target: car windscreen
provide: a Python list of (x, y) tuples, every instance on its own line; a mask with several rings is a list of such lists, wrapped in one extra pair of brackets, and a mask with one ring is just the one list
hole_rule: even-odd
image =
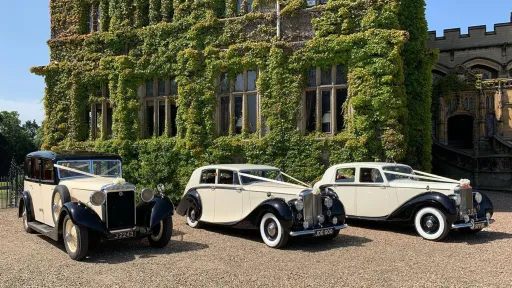
[[(75, 170), (81, 171), (90, 174), (106, 177), (121, 177), (121, 161), (117, 160), (75, 160), (73, 161), (59, 161), (58, 164), (65, 167)], [(60, 179), (72, 178), (81, 177), (90, 177), (90, 176), (63, 168), (57, 168), (58, 174)]]
[[(386, 166), (388, 167), (383, 167), (383, 170), (386, 171), (396, 172), (406, 174), (414, 175), (413, 169), (411, 167), (405, 166)], [(414, 180), (415, 178), (402, 175), (397, 175), (388, 173), (384, 173), (388, 181), (390, 181), (402, 179), (409, 179)]]
[[(283, 179), (280, 170), (244, 170), (239, 172), (252, 175), (259, 177), (265, 178), (278, 181), (283, 181)], [(241, 176), (242, 183), (246, 185), (251, 184), (257, 182), (263, 182), (263, 180), (261, 180), (245, 176)]]

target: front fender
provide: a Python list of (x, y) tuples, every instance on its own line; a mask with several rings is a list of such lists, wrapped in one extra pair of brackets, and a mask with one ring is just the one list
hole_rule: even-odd
[(25, 190), (20, 198), (18, 205), (19, 209), (19, 213), (18, 213), (20, 218), (23, 217), (23, 209), (24, 205), (26, 207), (27, 215), (27, 221), (29, 222), (34, 221), (34, 213), (32, 200), (29, 192)]
[(493, 204), (489, 197), (485, 194), (481, 192), (479, 192), (482, 196), (482, 200), (480, 204), (476, 203), (475, 199), (474, 202), (474, 206), (480, 206), (480, 209), (479, 209), (477, 214), (478, 218), (483, 218), (487, 217), (485, 216), (487, 212), (490, 212), (492, 217), (494, 212), (493, 205)]
[(450, 225), (456, 220), (457, 214), (456, 216), (457, 210), (456, 205), (449, 199), (447, 195), (437, 192), (427, 192), (416, 196), (410, 199), (399, 207), (386, 218), (386, 220), (395, 221), (409, 221), (413, 218), (415, 214), (420, 208), (428, 206), (434, 207), (442, 211), (446, 216), (447, 220)]
[[(337, 217), (340, 222), (341, 223), (345, 223), (345, 219), (346, 215), (344, 206), (342, 202), (339, 199), (335, 198), (333, 200), (333, 205), (330, 210), (331, 210), (333, 216), (337, 216)], [(327, 215), (327, 211), (324, 212), (323, 215)], [(322, 205), (324, 210), (325, 209), (326, 209), (324, 205)]]
[(75, 225), (83, 226), (97, 231), (105, 234), (109, 234), (109, 232), (100, 218), (94, 211), (83, 204), (83, 203), (68, 202), (64, 203), (59, 218), (59, 224), (64, 217), (66, 212), (67, 214)]
[(151, 229), (156, 225), (162, 220), (174, 214), (174, 206), (168, 197), (164, 196), (155, 195), (152, 201), (148, 202), (142, 202), (138, 204), (136, 209), (137, 217), (137, 226), (148, 227)]
[(184, 196), (180, 202), (176, 209), (176, 213), (184, 217), (190, 207), (194, 208), (196, 212), (196, 219), (200, 219), (202, 211), (201, 199), (200, 196), (196, 190), (189, 190)]

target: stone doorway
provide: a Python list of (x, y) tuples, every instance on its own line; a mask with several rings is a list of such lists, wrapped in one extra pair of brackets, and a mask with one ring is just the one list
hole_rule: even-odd
[(468, 115), (456, 115), (448, 118), (448, 142), (449, 146), (460, 149), (473, 149), (473, 132), (474, 127), (473, 124), (474, 120), (472, 116)]

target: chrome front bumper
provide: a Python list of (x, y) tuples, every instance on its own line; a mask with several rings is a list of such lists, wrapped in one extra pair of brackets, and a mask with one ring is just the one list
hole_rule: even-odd
[(475, 225), (484, 223), (485, 225), (485, 227), (487, 227), (491, 224), (495, 222), (495, 220), (494, 219), (490, 219), (488, 220), (481, 221), (477, 221), (471, 220), (470, 222), (466, 223), (452, 224), (452, 229), (469, 228), (474, 229)]
[(317, 231), (332, 229), (336, 230), (340, 230), (348, 227), (349, 226), (345, 224), (343, 225), (335, 226), (315, 229), (302, 231), (294, 231), (290, 232), (290, 236), (296, 236), (311, 235), (315, 233)]

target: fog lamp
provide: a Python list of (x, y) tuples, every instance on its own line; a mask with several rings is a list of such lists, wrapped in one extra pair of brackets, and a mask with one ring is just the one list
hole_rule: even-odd
[(148, 202), (152, 201), (154, 197), (154, 193), (151, 189), (147, 188), (146, 188), (141, 191), (141, 198), (144, 202)]
[(329, 209), (333, 206), (333, 202), (332, 198), (328, 197), (326, 197), (324, 201), (324, 205)]
[(296, 200), (294, 204), (296, 209), (298, 210), (296, 211), (300, 211), (303, 210), (304, 206), (304, 204), (302, 200), (301, 199), (297, 199), (299, 200)]
[(96, 206), (100, 206), (104, 204), (106, 199), (105, 194), (104, 192), (100, 191), (95, 191), (90, 194), (90, 203)]
[(337, 225), (338, 221), (337, 217), (333, 217), (332, 222), (334, 225)]
[(482, 199), (483, 198), (481, 194), (477, 192), (477, 194), (476, 192), (474, 198), (477, 203), (481, 203)]
[(318, 215), (317, 218), (320, 224), (323, 224), (325, 221), (325, 216), (323, 215)]

